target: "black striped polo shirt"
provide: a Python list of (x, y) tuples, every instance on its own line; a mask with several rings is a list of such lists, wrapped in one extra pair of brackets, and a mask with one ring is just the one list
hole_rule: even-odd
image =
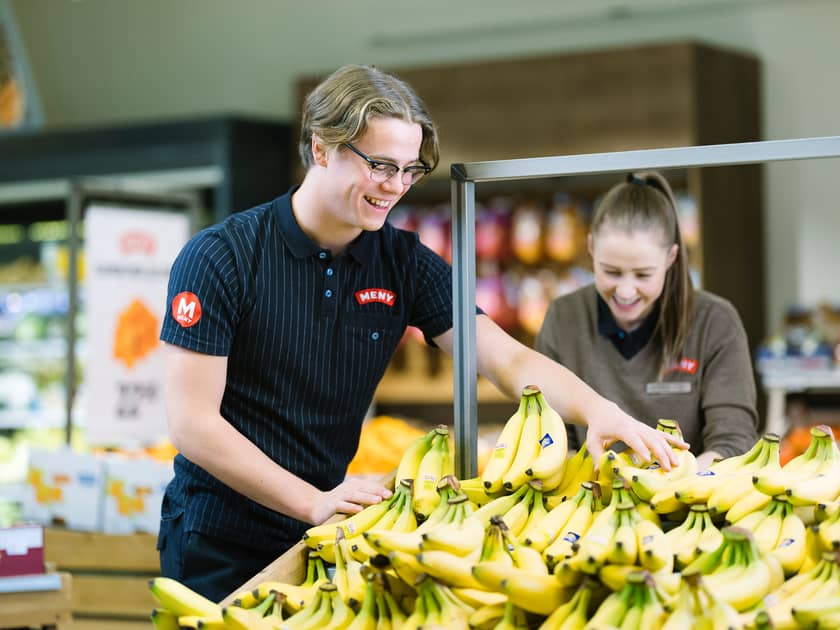
[[(294, 188), (274, 201), (236, 214), (192, 237), (172, 265), (168, 289), (167, 310), (160, 339), (200, 353), (228, 357), (227, 379), (220, 414), (278, 464), (325, 491), (340, 483), (357, 447), (361, 425), (378, 384), (408, 324), (419, 327), (428, 340), (452, 328), (451, 267), (419, 241), (417, 235), (386, 224), (379, 232), (364, 232), (336, 258), (305, 235), (292, 213), (291, 198)], [(237, 493), (180, 454), (175, 459), (175, 477), (167, 490), (163, 518), (171, 518), (183, 512), (184, 529), (224, 538), (252, 547), (281, 550), (297, 541), (307, 525), (264, 507)]]

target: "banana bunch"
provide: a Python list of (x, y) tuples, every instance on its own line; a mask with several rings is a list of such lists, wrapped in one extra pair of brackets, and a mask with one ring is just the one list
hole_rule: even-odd
[(465, 630), (469, 628), (469, 618), (476, 610), (454, 595), (451, 589), (441, 584), (428, 575), (422, 575), (415, 584), (418, 594), (414, 610), (400, 627), (406, 630), (414, 630), (418, 628), (452, 628)]
[[(669, 471), (665, 471), (658, 462), (653, 462), (644, 467), (629, 465), (619, 465), (614, 470), (615, 474), (629, 481), (631, 487), (641, 500), (648, 502), (660, 491), (670, 486), (675, 480), (694, 475), (697, 471), (697, 465), (696, 458), (689, 450), (672, 447), (677, 456), (678, 464)], [(657, 430), (678, 435), (682, 434), (675, 420), (660, 419), (657, 426)]]
[(350, 624), (346, 626), (347, 630), (372, 630), (388, 628), (399, 628), (403, 626), (406, 619), (406, 615), (388, 588), (388, 583), (383, 572), (372, 570), (366, 566), (361, 575), (365, 581), (365, 589), (361, 606)]
[(438, 503), (437, 484), (443, 477), (454, 474), (454, 455), (450, 442), (448, 428), (444, 425), (439, 425), (410, 444), (403, 455), (398, 466), (395, 478), (395, 486), (408, 480), (413, 480), (413, 508), (419, 521), (426, 519)]
[(609, 506), (596, 516), (591, 526), (579, 542), (576, 553), (568, 560), (572, 568), (589, 574), (596, 574), (604, 564), (611, 564), (638, 566), (652, 572), (673, 571), (673, 554), (662, 529), (650, 520), (642, 518), (633, 501), (622, 501), (611, 510)]
[(727, 527), (722, 530), (723, 541), (716, 551), (702, 553), (699, 557), (683, 569), (682, 574), (687, 575), (697, 572), (703, 575), (703, 580), (710, 592), (716, 597), (728, 603), (741, 613), (759, 603), (768, 593), (782, 584), (784, 580), (783, 571), (778, 561), (773, 556), (761, 554), (750, 532), (741, 528)]
[(351, 625), (356, 615), (353, 609), (343, 600), (334, 584), (328, 582), (320, 585), (314, 598), (299, 611), (285, 620), (282, 625), (283, 629), (294, 630), (319, 630), (323, 629), (338, 630), (344, 630)]
[(760, 470), (753, 476), (753, 485), (759, 491), (770, 496), (786, 494), (790, 497), (794, 497), (797, 505), (814, 505), (822, 501), (835, 500), (840, 489), (840, 452), (834, 440), (830, 427), (819, 425), (811, 428), (811, 441), (805, 452), (791, 460), (780, 469)]
[(285, 597), (273, 591), (261, 600), (251, 601), (252, 605), (248, 607), (237, 605), (222, 608), (176, 580), (164, 577), (156, 577), (149, 581), (150, 589), (154, 597), (162, 607), (153, 610), (151, 617), (154, 627), (161, 630), (175, 628), (203, 628), (209, 630), (217, 630), (247, 628), (257, 630), (274, 630), (283, 619), (282, 607)]
[[(762, 451), (750, 465), (750, 473), (741, 475), (735, 474), (714, 488), (708, 496), (706, 503), (712, 517), (728, 515), (729, 510), (740, 502), (739, 508), (735, 510), (735, 514), (747, 513), (742, 507), (754, 504), (760, 499), (766, 499), (766, 495), (761, 498), (762, 494), (753, 487), (753, 478), (760, 472), (769, 472), (781, 469), (779, 458), (779, 438), (774, 434), (765, 434), (759, 442), (762, 447)], [(680, 500), (685, 502), (687, 497), (681, 494)], [(718, 463), (728, 462), (731, 458)]]
[(478, 550), (492, 516), (502, 515), (507, 523), (515, 523), (516, 531), (509, 527), (514, 534), (520, 532), (527, 522), (535, 503), (541, 502), (541, 495), (526, 484), (513, 493), (496, 498), (476, 510), (459, 523), (440, 524), (423, 533), (422, 549), (442, 549), (463, 557)]
[(277, 594), (277, 600), (282, 606), (284, 614), (292, 615), (311, 602), (314, 598), (320, 585), (329, 581), (324, 560), (314, 552), (310, 552), (307, 557), (307, 563), (305, 577), (300, 585), (291, 584), (277, 581), (264, 581), (258, 584), (252, 591), (240, 593), (234, 596), (234, 604), (246, 608), (250, 608), (265, 600), (272, 593)]
[(650, 498), (650, 503), (654, 510), (660, 513), (674, 512), (682, 505), (706, 504), (714, 491), (725, 487), (730, 493), (734, 493), (733, 484), (737, 484), (741, 496), (752, 487), (752, 475), (772, 461), (778, 462), (779, 435), (767, 433), (756, 442), (750, 450), (738, 456), (718, 460), (706, 469), (679, 479), (658, 491)]
[[(796, 612), (812, 606), (815, 611), (821, 604), (840, 597), (840, 556), (836, 553), (826, 553), (813, 567), (790, 578), (764, 598), (763, 606), (759, 609), (767, 613), (773, 626), (779, 628), (795, 628), (797, 623)], [(745, 613), (747, 623), (752, 623), (754, 613)], [(840, 625), (820, 625), (821, 628), (840, 627)], [(801, 627), (813, 627), (805, 624)]]
[[(547, 562), (551, 564), (572, 554), (572, 546), (583, 536), (591, 523), (596, 502), (593, 488), (594, 484), (590, 481), (584, 481), (575, 495), (552, 509), (538, 522), (531, 527), (526, 527), (521, 536), (524, 544), (531, 546), (538, 551), (543, 552)], [(567, 545), (559, 545), (549, 549), (554, 542), (568, 537)]]
[(683, 568), (692, 562), (702, 553), (716, 550), (723, 541), (723, 537), (719, 530), (712, 521), (707, 508), (704, 504), (691, 505), (687, 518), (679, 525), (665, 533), (665, 538), (675, 554), (675, 563), (678, 568)]
[(628, 575), (626, 584), (622, 589), (607, 596), (597, 609), (592, 617), (584, 627), (586, 629), (614, 628), (622, 630), (644, 630), (652, 628), (660, 628), (666, 613), (663, 603), (653, 581), (648, 573), (644, 571), (636, 571)]
[(713, 595), (705, 586), (699, 572), (685, 576), (681, 581), (678, 591), (660, 630), (685, 630), (689, 629), (706, 630), (731, 629), (741, 628), (742, 624), (738, 613), (733, 607)]
[(751, 531), (759, 550), (764, 553), (770, 553), (778, 559), (786, 575), (791, 575), (799, 571), (805, 560), (807, 550), (805, 525), (785, 496), (781, 495), (772, 499), (764, 509), (748, 514), (732, 524)]
[(415, 554), (420, 550), (423, 534), (439, 525), (445, 524), (456, 525), (462, 523), (465, 518), (474, 512), (475, 506), (468, 499), (466, 495), (460, 493), (461, 486), (456, 478), (452, 475), (447, 475), (438, 482), (437, 488), (439, 499), (437, 505), (425, 521), (413, 530), (407, 531), (398, 531), (394, 529), (381, 529), (376, 525), (361, 534), (370, 547), (379, 553), (387, 554), (395, 550)]
[(335, 562), (336, 529), (341, 527), (355, 559), (363, 562), (376, 552), (365, 541), (362, 534), (373, 527), (398, 531), (411, 531), (418, 527), (412, 504), (412, 485), (410, 480), (403, 480), (390, 499), (366, 507), (356, 514), (337, 522), (329, 522), (309, 528), (303, 535), (304, 543), (331, 564)]
[(567, 437), (563, 420), (555, 410), (551, 408), (538, 387), (528, 386), (523, 389), (518, 410), (506, 422), (498, 438), (492, 454), (481, 475), (486, 491), (493, 493), (505, 489), (511, 492), (522, 486), (530, 479), (540, 480), (542, 492), (557, 488), (563, 480), (567, 456)]
[(585, 627), (588, 617), (588, 612), (593, 592), (597, 585), (593, 580), (585, 579), (576, 590), (569, 601), (559, 606), (549, 614), (537, 630), (575, 630)]

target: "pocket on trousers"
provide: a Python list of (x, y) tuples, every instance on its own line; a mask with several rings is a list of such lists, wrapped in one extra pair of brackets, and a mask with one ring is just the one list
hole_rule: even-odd
[(184, 510), (183, 506), (177, 505), (169, 496), (165, 495), (162, 503), (160, 527), (156, 546), (160, 556), (161, 573), (165, 576), (180, 580), (182, 579), (183, 567), (183, 520)]

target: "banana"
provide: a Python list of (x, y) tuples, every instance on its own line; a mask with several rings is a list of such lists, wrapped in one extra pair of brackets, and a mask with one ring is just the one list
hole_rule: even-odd
[(343, 536), (340, 529), (337, 537), (335, 570), (332, 582), (337, 586), (340, 597), (346, 602), (361, 601), (365, 594), (366, 586), (361, 571), (362, 564), (352, 558), (347, 540)]
[(560, 605), (543, 621), (538, 630), (561, 630), (577, 628), (583, 628), (588, 617), (588, 610), (592, 595), (594, 584), (591, 580), (585, 580), (575, 591), (571, 599), (567, 602)]
[(174, 613), (166, 609), (160, 608), (154, 608), (151, 614), (151, 620), (155, 629), (158, 630), (179, 630), (178, 621), (178, 616)]
[(378, 617), (382, 615), (379, 608), (381, 599), (377, 595), (374, 588), (372, 579), (366, 579), (365, 584), (365, 592), (360, 609), (352, 621), (347, 627), (347, 630), (376, 630)]
[(636, 510), (631, 501), (617, 505), (616, 512), (617, 524), (606, 559), (609, 563), (621, 565), (635, 565), (638, 557), (638, 544), (632, 511)]
[(176, 580), (165, 577), (155, 577), (148, 582), (151, 593), (164, 609), (171, 611), (179, 616), (221, 617), (221, 609), (218, 605)]
[(388, 556), (391, 566), (398, 577), (404, 582), (409, 585), (413, 585), (424, 572), (424, 568), (416, 561), (416, 554), (411, 554), (395, 550), (390, 552)]
[[(696, 508), (701, 507), (692, 505), (687, 517), (681, 524), (671, 529), (665, 533), (665, 538), (670, 548), (674, 551), (676, 558), (676, 563), (678, 567), (683, 567), (689, 564), (696, 556), (697, 542), (702, 532), (703, 518)], [(707, 509), (703, 505), (702, 509)]]
[(513, 568), (509, 576), (502, 581), (501, 590), (508, 598), (512, 604), (527, 611), (541, 615), (548, 615), (555, 609), (569, 599), (569, 594), (553, 576), (536, 574), (531, 571)]
[(513, 566), (514, 562), (512, 555), (508, 552), (507, 541), (505, 534), (508, 531), (502, 516), (494, 516), (491, 521), (486, 530), (482, 542), (478, 561), (503, 563), (509, 566)]
[(528, 485), (535, 489), (532, 497), (531, 508), (527, 520), (517, 535), (523, 541), (528, 538), (530, 533), (536, 531), (540, 524), (548, 514), (546, 507), (546, 503), (543, 492), (536, 488), (540, 481), (530, 481)]
[[(265, 620), (261, 617), (254, 613), (252, 609), (246, 609), (234, 606), (223, 608), (222, 613), (223, 623), (221, 627), (231, 630), (271, 630), (274, 626), (269, 620)], [(199, 628), (206, 628), (209, 626), (200, 623)]]
[(676, 480), (695, 474), (697, 470), (697, 462), (695, 457), (689, 450), (673, 448), (674, 452), (678, 454), (679, 464), (666, 473), (659, 463), (655, 462), (644, 468), (632, 466), (620, 466), (616, 473), (629, 481), (632, 489), (638, 495), (641, 500), (649, 502), (656, 493), (666, 488)]
[(482, 590), (457, 587), (451, 587), (452, 593), (466, 604), (477, 610), (483, 607), (492, 606), (503, 604), (508, 599), (503, 594), (499, 593)]
[(328, 591), (329, 595), (332, 612), (328, 622), (323, 628), (325, 630), (345, 630), (352, 622), (355, 617), (355, 613), (352, 608), (348, 605), (335, 589)]
[[(567, 462), (568, 449), (566, 427), (561, 417), (549, 404), (542, 392), (538, 391), (536, 398), (540, 408), (540, 428), (541, 436), (539, 442), (542, 449), (526, 471), (526, 475), (535, 479), (556, 481), (555, 487), (562, 482)], [(547, 490), (552, 488), (543, 487)]]
[(785, 494), (793, 506), (807, 506), (834, 501), (840, 494), (840, 458), (832, 437), (832, 447), (823, 449), (823, 462), (817, 469), (813, 477), (802, 479), (793, 483), (785, 489)]
[[(709, 513), (708, 509), (701, 510), (702, 518), (701, 533), (696, 545), (696, 553), (700, 553), (717, 549), (723, 543), (723, 537), (720, 531), (713, 522)], [(694, 506), (701, 509), (704, 506)]]
[(528, 398), (523, 392), (518, 410), (507, 420), (498, 438), (489, 460), (485, 466), (481, 476), (485, 489), (489, 492), (499, 492), (503, 486), (503, 478), (512, 464), (517, 451), (522, 431), (527, 415)]
[(471, 560), (448, 552), (436, 550), (425, 550), (416, 555), (416, 559), (424, 571), (433, 577), (447, 585), (465, 588), (482, 588), (481, 584), (474, 578), (471, 571), (473, 564)]
[(476, 518), (472, 515), (459, 523), (451, 523), (439, 525), (427, 531), (422, 534), (421, 550), (443, 550), (460, 556), (464, 556), (470, 553), (480, 546), (485, 532), (485, 528), (480, 518)]
[(481, 630), (486, 629), (488, 630), (495, 629), (505, 616), (507, 598), (503, 596), (503, 601), (499, 603), (478, 607), (468, 620), (471, 628), (475, 628)]
[(512, 560), (515, 567), (521, 569), (526, 570), (534, 574), (544, 575), (548, 575), (548, 570), (541, 553), (532, 547), (523, 544), (504, 527), (500, 527), (504, 544), (504, 548)]
[[(608, 516), (596, 518), (592, 525), (582, 537), (579, 542), (574, 564), (579, 569), (589, 574), (596, 573), (601, 566), (606, 563), (610, 551), (613, 547), (613, 542), (617, 528), (619, 524), (618, 510), (614, 508), (608, 512)], [(603, 515), (613, 505), (609, 506), (602, 511)]]
[(726, 512), (726, 520), (729, 524), (738, 522), (747, 515), (753, 512), (757, 512), (763, 510), (771, 503), (772, 497), (758, 490), (754, 489), (749, 491), (732, 505)]
[(653, 573), (663, 571), (671, 572), (673, 570), (674, 556), (663, 531), (654, 523), (646, 519), (641, 518), (636, 511), (634, 526), (637, 542), (639, 564)]
[(435, 435), (430, 448), (423, 457), (418, 466), (414, 484), (412, 503), (415, 512), (421, 520), (426, 519), (431, 513), (439, 502), (437, 489), (439, 480), (448, 475), (454, 474), (454, 462), (449, 440), (449, 430), (442, 425), (434, 429)]
[(580, 501), (566, 522), (561, 528), (557, 529), (552, 541), (543, 551), (543, 555), (546, 561), (552, 567), (559, 562), (574, 555), (583, 536), (587, 534), (594, 520), (593, 510), (595, 502), (595, 498), (593, 493), (594, 483), (585, 481)]
[(580, 489), (582, 482), (591, 482), (595, 477), (595, 462), (584, 445), (568, 460), (563, 479), (556, 489), (546, 492), (547, 506), (549, 510), (567, 498), (575, 495)]
[(420, 463), (425, 455), (430, 449), (436, 433), (434, 428), (424, 435), (417, 437), (411, 442), (402, 455), (395, 474), (394, 484), (396, 488), (405, 479), (415, 481)]
[(598, 607), (594, 614), (584, 628), (587, 630), (596, 630), (600, 628), (620, 628), (631, 604), (631, 597), (635, 595), (635, 591), (631, 584), (626, 584), (621, 590), (608, 595)]
[(524, 528), (528, 520), (534, 498), (534, 490), (528, 485), (526, 492), (522, 499), (505, 512), (503, 516), (508, 529), (516, 536), (520, 534)]
[(329, 522), (308, 528), (303, 536), (304, 543), (312, 549), (317, 549), (318, 544), (333, 544), (336, 534), (336, 528), (343, 528), (346, 536), (350, 537), (371, 527), (387, 512), (398, 498), (396, 492), (391, 498), (385, 501), (367, 506), (359, 512), (342, 520)]
[(813, 476), (825, 457), (826, 448), (834, 448), (833, 435), (830, 429), (824, 426), (811, 427), (811, 442), (805, 452), (790, 460), (785, 466), (778, 468), (771, 466), (768, 470), (763, 469), (753, 476), (753, 484), (756, 489), (768, 495), (773, 496), (784, 493), (787, 488), (795, 484), (800, 480)]
[(829, 628), (840, 627), (840, 595), (826, 599), (810, 601), (796, 606), (792, 609), (792, 616), (801, 628)]
[(502, 480), (503, 486), (507, 491), (512, 491), (526, 483), (528, 479), (527, 471), (540, 454), (541, 446), (541, 426), (540, 407), (535, 394), (540, 390), (527, 386), (523, 391), (523, 396), (527, 396), (528, 400), (525, 421), (522, 427), (516, 452), (510, 466), (503, 476)]
[(733, 551), (730, 564), (723, 564), (704, 576), (703, 582), (713, 595), (727, 602), (739, 612), (743, 612), (758, 603), (772, 590), (773, 578), (769, 565), (762, 559), (750, 533), (740, 528), (728, 527), (723, 530), (724, 539), (723, 548)]
[(574, 511), (579, 507), (587, 493), (591, 496), (588, 501), (592, 502), (592, 482), (586, 482), (586, 486), (581, 488), (575, 496), (559, 504), (551, 510), (537, 523), (532, 526), (528, 524), (521, 534), (523, 542), (542, 552), (557, 536), (559, 532), (563, 529)]

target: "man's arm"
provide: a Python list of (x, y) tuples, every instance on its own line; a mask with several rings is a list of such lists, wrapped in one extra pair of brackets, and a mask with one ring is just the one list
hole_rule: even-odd
[(324, 492), (279, 466), (221, 416), (220, 407), (226, 381), (227, 358), (202, 354), (169, 344), (165, 348), (165, 398), (170, 436), (176, 449), (187, 458), (239, 493), (271, 509), (307, 523), (319, 524), (337, 512), (353, 513), (390, 495), (389, 491), (376, 482), (363, 479), (348, 480), (331, 490)]
[[(614, 403), (603, 398), (565, 367), (522, 344), (507, 334), (486, 315), (479, 315), (476, 319), (478, 372), (493, 382), (498, 389), (513, 399), (519, 399), (523, 388), (530, 384), (538, 385), (550, 403), (566, 420), (587, 426), (587, 447), (596, 462), (606, 447), (616, 441), (622, 441), (645, 459), (655, 458), (667, 469), (678, 463), (675, 455), (668, 445), (687, 446), (679, 439), (637, 421), (623, 411)], [(434, 339), (438, 346), (451, 355), (453, 350), (453, 333), (451, 329)]]

